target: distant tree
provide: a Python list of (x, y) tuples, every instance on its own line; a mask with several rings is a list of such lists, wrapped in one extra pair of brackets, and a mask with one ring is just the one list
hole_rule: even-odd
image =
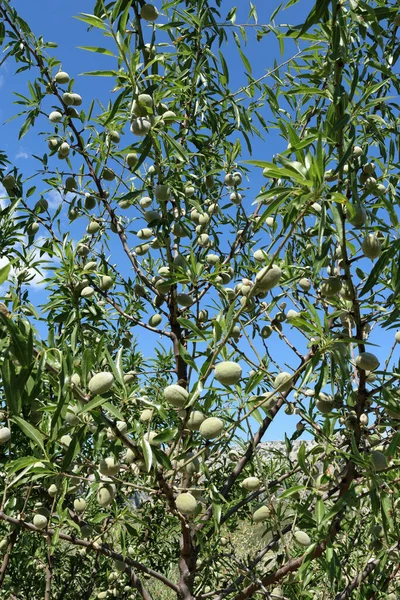
[[(0, 317), (1, 396), (0, 597), (17, 599), (140, 598), (147, 600), (370, 599), (399, 597), (399, 474), (400, 372), (396, 347), (400, 317), (398, 62), (398, 8), (383, 0), (319, 0), (300, 26), (276, 25), (276, 10), (268, 24), (258, 24), (254, 5), (247, 24), (236, 24), (236, 9), (221, 0), (165, 0), (159, 9), (143, 0), (96, 1), (92, 13), (78, 16), (88, 27), (87, 38), (104, 36), (104, 47), (84, 46), (99, 56), (99, 69), (88, 75), (109, 78), (112, 98), (80, 97), (79, 78), (53, 56), (55, 44), (35, 35), (8, 0), (0, 0), (0, 34), (6, 61), (31, 76), (27, 96), (17, 95), (22, 136), (35, 126), (43, 141), (35, 175), (24, 176), (3, 152), (0, 158), (0, 178), (8, 196), (0, 212), (0, 280), (3, 292)], [(256, 80), (243, 46), (249, 32), (260, 40), (275, 35), (283, 50), (282, 62)], [(288, 414), (285, 449), (265, 454), (259, 446), (280, 411)], [(247, 85), (232, 89), (226, 45), (234, 42)], [(45, 304), (33, 305), (29, 282), (44, 275)], [(267, 138), (278, 129), (284, 149), (279, 154)], [(251, 153), (255, 138), (264, 138), (262, 157)], [(292, 445), (306, 430), (315, 443)], [(48, 193), (61, 196), (58, 209), (48, 203)], [(299, 50), (288, 61), (286, 43)]]

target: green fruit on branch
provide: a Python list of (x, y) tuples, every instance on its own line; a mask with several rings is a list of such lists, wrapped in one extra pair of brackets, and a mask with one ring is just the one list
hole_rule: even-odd
[(148, 196), (144, 196), (146, 197), (141, 198), (139, 202), (139, 205), (143, 208), (148, 208), (152, 203), (152, 199)]
[(193, 298), (188, 294), (182, 293), (178, 293), (176, 296), (177, 301), (178, 305), (185, 307), (190, 307), (194, 302)]
[(353, 156), (358, 157), (359, 157), (363, 155), (363, 151), (361, 147), (359, 146), (354, 146), (353, 149)]
[(149, 118), (143, 117), (136, 117), (131, 120), (131, 124), (130, 129), (133, 134), (137, 136), (145, 136), (151, 131), (152, 124)]
[(81, 244), (81, 243), (76, 246), (76, 254), (79, 256), (85, 257), (89, 254), (90, 250), (89, 247), (84, 244)]
[(157, 184), (154, 189), (154, 194), (156, 199), (163, 202), (168, 201), (170, 197), (170, 191), (167, 185), (163, 184)]
[(151, 327), (157, 327), (162, 321), (162, 315), (157, 313), (151, 316), (148, 322)]
[(59, 84), (66, 84), (70, 81), (70, 77), (68, 73), (63, 71), (59, 71), (55, 76), (55, 81)]
[(126, 156), (126, 162), (128, 166), (128, 167), (133, 168), (136, 164), (138, 160), (138, 155), (135, 153), (128, 153)]
[(209, 247), (211, 243), (210, 237), (208, 234), (204, 233), (203, 233), (199, 235), (197, 239), (197, 242), (200, 247)]
[(110, 289), (113, 285), (114, 283), (113, 278), (107, 275), (105, 275), (101, 277), (99, 281), (99, 286), (102, 291), (106, 291)]
[(185, 187), (184, 192), (185, 196), (188, 198), (194, 196), (195, 192), (196, 191), (194, 187), (190, 185), (189, 185)]
[(142, 422), (148, 422), (152, 420), (153, 416), (153, 410), (151, 409), (144, 409), (141, 413), (139, 419)]
[(108, 136), (109, 140), (115, 143), (119, 143), (120, 141), (120, 134), (118, 131), (114, 130), (110, 130), (108, 134)]
[(177, 497), (175, 501), (176, 506), (177, 510), (183, 514), (188, 516), (192, 515), (196, 512), (198, 504), (197, 501), (192, 494), (186, 492), (184, 493), (180, 493)]
[(176, 384), (168, 385), (164, 390), (164, 397), (167, 402), (173, 406), (178, 408), (182, 408), (186, 403), (188, 399), (189, 395), (188, 391), (180, 385)]
[(140, 245), (135, 247), (135, 251), (138, 256), (142, 256), (149, 252), (150, 248), (150, 244), (142, 244)]
[(79, 118), (79, 114), (77, 110), (73, 107), (67, 107), (66, 112), (67, 116), (72, 119), (75, 118)]
[(305, 278), (301, 278), (298, 282), (299, 287), (305, 292), (308, 292), (311, 288), (311, 282), (309, 279)]
[(67, 411), (65, 417), (65, 421), (69, 426), (73, 426), (77, 425), (80, 421), (78, 416), (76, 415), (79, 411), (79, 407), (75, 405), (70, 405), (67, 407)]
[(189, 430), (193, 431), (197, 431), (206, 418), (204, 414), (201, 411), (197, 410), (192, 410), (186, 422), (186, 426)]
[(101, 226), (100, 225), (97, 221), (94, 220), (90, 222), (86, 228), (86, 231), (87, 233), (92, 235), (96, 233), (100, 230)]
[(116, 422), (116, 426), (119, 432), (123, 435), (124, 435), (127, 433), (128, 427), (127, 423), (124, 421), (119, 420)]
[(265, 339), (269, 338), (272, 335), (273, 331), (272, 327), (270, 325), (267, 325), (263, 326), (260, 332), (262, 338)]
[(377, 450), (373, 450), (371, 453), (371, 459), (374, 470), (378, 472), (383, 470), (387, 468), (388, 467), (387, 458), (383, 453)]
[(259, 249), (258, 248), (253, 254), (254, 259), (258, 262), (262, 263), (263, 262), (267, 262), (268, 260), (268, 255), (265, 250)]
[(100, 462), (99, 469), (101, 474), (108, 477), (115, 476), (117, 475), (120, 469), (120, 465), (119, 464), (115, 462), (115, 458), (113, 456), (109, 456), (104, 459)]
[(77, 189), (78, 185), (75, 179), (76, 178), (69, 176), (71, 177), (67, 177), (65, 181), (65, 187), (66, 191), (71, 191)]
[(211, 174), (210, 174), (205, 177), (205, 184), (207, 189), (211, 189), (213, 188), (215, 183), (214, 180), (214, 176)]
[(66, 106), (72, 106), (74, 103), (73, 95), (67, 92), (65, 93), (64, 93), (62, 97), (63, 101)]
[(136, 100), (133, 101), (132, 106), (132, 114), (136, 117), (146, 117), (150, 113), (152, 113), (153, 109), (153, 98), (148, 94), (139, 94)]
[(91, 210), (96, 207), (97, 202), (96, 198), (92, 195), (89, 194), (85, 196), (84, 205), (87, 210)]
[(33, 524), (37, 529), (42, 530), (46, 529), (48, 524), (48, 520), (45, 515), (39, 514), (35, 514), (33, 520)]
[(39, 223), (35, 222), (33, 222), (28, 225), (27, 230), (28, 234), (33, 236), (38, 232), (39, 228)]
[(156, 440), (157, 436), (161, 433), (157, 431), (149, 431), (143, 436), (145, 440), (147, 440), (151, 446), (160, 446), (161, 444), (161, 442)]
[(259, 405), (265, 410), (272, 410), (275, 406), (277, 402), (277, 398), (275, 392), (264, 392), (261, 397), (257, 398), (257, 401), (261, 399), (264, 399), (262, 403)]
[(151, 4), (147, 3), (142, 6), (142, 8), (140, 14), (143, 19), (150, 22), (157, 20), (159, 13), (156, 7)]
[(351, 209), (350, 214), (352, 213), (352, 216), (349, 217), (350, 224), (357, 228), (363, 227), (366, 223), (367, 215), (366, 211), (362, 205), (358, 203), (350, 205)]
[(86, 503), (85, 499), (81, 498), (78, 498), (74, 500), (74, 510), (78, 513), (83, 513), (86, 507)]
[(282, 273), (281, 269), (277, 265), (273, 265), (272, 267), (267, 266), (262, 269), (257, 274), (255, 278), (255, 286), (257, 291), (266, 292), (277, 286), (280, 280)]
[(53, 484), (51, 485), (50, 485), (47, 491), (48, 495), (53, 498), (56, 497), (58, 491), (58, 487), (54, 484)]
[(72, 93), (73, 103), (74, 106), (80, 106), (82, 103), (82, 98), (79, 94), (75, 93)]
[(71, 383), (76, 386), (79, 386), (81, 382), (81, 379), (78, 373), (73, 373), (71, 377)]
[(89, 390), (92, 395), (101, 395), (107, 393), (111, 389), (114, 380), (114, 376), (109, 372), (99, 372), (92, 377), (89, 382), (88, 386)]
[(50, 138), (47, 143), (48, 143), (48, 147), (51, 151), (55, 151), (57, 149), (60, 142), (59, 141), (57, 138)]
[(220, 258), (218, 255), (214, 254), (209, 254), (206, 256), (206, 260), (209, 265), (213, 266), (220, 262)]
[(247, 477), (242, 481), (241, 486), (244, 489), (248, 491), (253, 491), (258, 490), (261, 484), (261, 483), (258, 477)]
[(361, 352), (356, 358), (356, 365), (359, 369), (367, 371), (373, 371), (378, 368), (380, 363), (378, 358), (374, 354), (367, 352)]
[(58, 153), (59, 158), (65, 158), (69, 155), (70, 151), (70, 145), (66, 142), (64, 142), (59, 146)]
[(241, 378), (242, 374), (242, 367), (238, 363), (231, 361), (223, 361), (223, 362), (216, 364), (214, 374), (215, 379), (224, 385), (233, 385), (239, 382)]
[(101, 484), (97, 492), (97, 501), (101, 507), (105, 507), (109, 505), (113, 501), (116, 492), (115, 487), (111, 484)]
[(115, 172), (111, 169), (107, 167), (104, 167), (103, 172), (102, 170), (101, 177), (106, 181), (112, 181), (114, 180), (116, 176)]
[(342, 282), (340, 278), (333, 276), (323, 280), (320, 285), (319, 289), (321, 296), (326, 297), (330, 297), (334, 296), (339, 293), (342, 286)]
[(230, 201), (235, 205), (240, 205), (242, 201), (243, 197), (240, 193), (235, 191), (230, 194)]
[(201, 323), (203, 323), (207, 321), (208, 319), (208, 311), (205, 309), (203, 309), (199, 311), (198, 317), (198, 321)]
[(66, 434), (66, 435), (61, 436), (60, 440), (60, 444), (66, 447), (68, 447), (72, 441), (72, 437), (70, 435)]
[(252, 517), (254, 522), (256, 523), (260, 523), (268, 519), (270, 519), (271, 515), (271, 513), (270, 509), (266, 506), (262, 506), (256, 510), (253, 514)]
[(11, 436), (11, 432), (9, 428), (7, 427), (3, 427), (1, 428), (0, 429), (0, 445), (6, 444), (10, 440)]
[(53, 111), (49, 114), (49, 118), (50, 122), (55, 123), (60, 123), (63, 118), (63, 114), (58, 111)]
[(362, 250), (365, 256), (372, 260), (379, 257), (381, 253), (381, 243), (378, 237), (374, 234), (368, 234), (364, 239), (361, 245)]
[(202, 422), (199, 429), (201, 436), (207, 440), (211, 440), (219, 436), (223, 429), (224, 425), (223, 421), (216, 417), (209, 417)]
[(282, 393), (290, 390), (293, 384), (293, 382), (291, 374), (287, 372), (281, 372), (276, 376), (274, 380), (274, 384), (273, 384), (275, 389)]
[(158, 211), (152, 210), (148, 210), (143, 213), (143, 216), (147, 223), (155, 223), (159, 221), (160, 221), (161, 217), (160, 213)]
[(375, 171), (376, 168), (374, 163), (368, 162), (370, 163), (366, 163), (363, 167), (363, 173), (367, 174), (368, 175), (372, 175), (376, 172)]
[(311, 544), (311, 540), (308, 534), (302, 531), (299, 530), (294, 532), (293, 538), (295, 542), (299, 545), (303, 547), (307, 547)]

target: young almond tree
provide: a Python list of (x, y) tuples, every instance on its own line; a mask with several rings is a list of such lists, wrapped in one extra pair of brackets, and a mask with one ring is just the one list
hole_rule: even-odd
[[(395, 5), (382, 0), (290, 0), (303, 22), (288, 26), (282, 4), (266, 23), (257, 24), (256, 6), (250, 4), (247, 22), (229, 0), (93, 0), (92, 12), (78, 15), (85, 28), (84, 50), (96, 53), (98, 69), (82, 75), (75, 65), (55, 59), (55, 43), (35, 34), (8, 0), (0, 0), (0, 37), (8, 72), (26, 79), (26, 95), (18, 93), (20, 136), (35, 134), (35, 153), (25, 174), (3, 151), (0, 156), (0, 179), (5, 191), (0, 214), (1, 299), (0, 312), (1, 402), (0, 457), (0, 598), (189, 600), (312, 599), (397, 599), (400, 587), (399, 454), (400, 396), (398, 351), (400, 315), (398, 69), (400, 16)], [(278, 420), (285, 443), (266, 450), (263, 443)], [(265, 51), (265, 41), (275, 38), (282, 55), (273, 62)], [(258, 66), (246, 56), (246, 39), (258, 47)], [(80, 85), (91, 76), (93, 97), (83, 94)], [(106, 82), (103, 98), (96, 95), (97, 81)], [(68, 25), (56, 34), (68, 40)]]

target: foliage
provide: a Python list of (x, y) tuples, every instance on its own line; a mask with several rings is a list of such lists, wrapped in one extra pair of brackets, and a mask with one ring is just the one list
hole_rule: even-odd
[[(6, 259), (0, 272), (3, 293), (0, 313), (1, 399), (1, 598), (177, 598), (183, 600), (273, 598), (389, 599), (398, 587), (399, 402), (395, 328), (399, 326), (398, 153), (398, 10), (383, 0), (318, 0), (301, 25), (277, 25), (278, 9), (267, 24), (259, 24), (252, 4), (247, 24), (236, 24), (236, 9), (219, 0), (165, 0), (157, 13), (142, 0), (95, 0), (92, 14), (79, 14), (95, 44), (80, 47), (99, 56), (99, 69), (84, 76), (110, 80), (110, 98), (80, 98), (79, 78), (53, 56), (55, 44), (36, 36), (7, 0), (0, 0), (0, 35), (7, 64), (16, 63), (17, 73), (30, 72), (27, 95), (17, 94), (21, 138), (35, 127), (42, 143), (34, 176), (26, 176), (1, 152), (0, 176), (8, 197), (1, 210), (0, 256)], [(275, 36), (283, 53), (296, 52), (257, 80), (244, 50), (250, 31), (262, 45), (265, 36)], [(289, 432), (284, 447), (265, 454), (261, 443), (273, 421), (286, 412)], [(233, 41), (248, 83), (235, 91), (226, 48)], [(34, 305), (29, 285), (39, 275), (47, 293), (40, 307)], [(283, 150), (272, 155), (267, 138), (278, 130)], [(62, 200), (56, 209), (47, 202), (49, 190)], [(294, 443), (306, 432), (315, 443)]]

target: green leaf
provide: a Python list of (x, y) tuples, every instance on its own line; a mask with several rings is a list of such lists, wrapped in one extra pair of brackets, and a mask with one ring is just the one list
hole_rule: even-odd
[(384, 250), (378, 260), (375, 264), (365, 284), (359, 293), (360, 297), (364, 295), (372, 289), (379, 279), (379, 278), (383, 273), (384, 269), (387, 265), (392, 257), (397, 254), (400, 249), (400, 240), (396, 240), (391, 243), (390, 247)]
[(115, 57), (115, 55), (109, 50), (105, 48), (100, 47), (84, 46), (77, 46), (77, 48), (92, 52), (98, 53), (104, 55)]
[(151, 446), (147, 439), (143, 438), (142, 437), (140, 444), (143, 452), (146, 469), (147, 472), (150, 472), (152, 465), (153, 455)]
[(81, 13), (79, 14), (81, 15), (73, 17), (93, 27), (103, 30), (107, 30), (107, 27), (103, 20), (98, 17), (97, 16), (85, 13)]
[(44, 439), (41, 433), (32, 425), (26, 421), (22, 418), (17, 416), (13, 416), (12, 421), (17, 424), (24, 434), (28, 437), (45, 452), (44, 443)]
[(286, 490), (281, 494), (280, 494), (279, 498), (283, 499), (291, 496), (307, 488), (303, 485), (296, 485)]
[(7, 279), (11, 269), (11, 263), (9, 263), (0, 268), (0, 285), (4, 283)]

